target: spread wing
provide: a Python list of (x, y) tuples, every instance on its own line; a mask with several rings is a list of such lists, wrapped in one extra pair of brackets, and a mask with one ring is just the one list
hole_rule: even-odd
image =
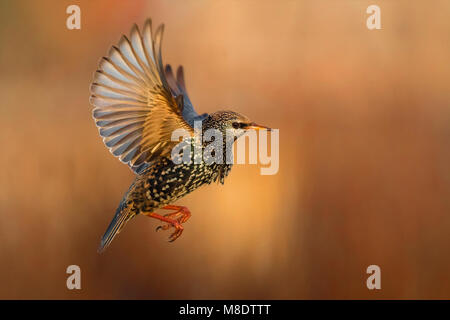
[[(164, 26), (159, 26), (154, 35), (152, 31), (151, 20), (145, 22), (142, 34), (135, 24), (132, 29), (129, 38), (123, 35), (117, 46), (113, 46), (110, 50), (107, 57), (101, 59), (92, 84), (90, 102), (94, 106), (93, 117), (105, 144), (114, 156), (118, 157), (122, 162), (126, 163), (137, 173), (143, 165), (163, 156), (170, 156), (171, 150), (179, 141), (171, 141), (172, 132), (177, 129), (185, 129), (193, 136), (193, 129), (189, 122), (197, 116), (185, 92), (183, 78), (181, 90), (175, 92), (169, 85), (166, 78), (161, 56), (161, 45)], [(181, 84), (178, 80), (177, 86)]]
[(182, 113), (183, 117), (190, 125), (192, 128), (194, 125), (194, 121), (202, 120), (208, 115), (205, 113), (199, 116), (196, 112), (188, 96), (187, 91), (185, 86), (183, 66), (179, 66), (177, 70), (176, 77), (174, 75), (172, 69), (170, 65), (166, 65), (165, 70), (165, 75), (172, 94), (176, 97), (183, 96), (183, 108)]

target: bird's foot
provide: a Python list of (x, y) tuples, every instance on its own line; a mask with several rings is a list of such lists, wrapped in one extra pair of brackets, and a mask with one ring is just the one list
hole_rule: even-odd
[(175, 230), (169, 237), (168, 241), (171, 242), (175, 241), (182, 233), (184, 229), (183, 227), (178, 221), (174, 220), (173, 219), (173, 223), (170, 223), (170, 222), (164, 225), (156, 227), (156, 231), (162, 230), (166, 230), (170, 228), (170, 227), (174, 227), (175, 229)]
[(162, 226), (158, 226), (156, 229), (156, 231), (162, 230), (166, 230), (170, 228), (170, 227), (174, 227), (175, 229), (175, 230), (169, 237), (168, 241), (171, 242), (175, 241), (182, 233), (184, 229), (182, 225), (177, 221), (175, 220), (173, 224), (170, 224), (168, 223)]
[(166, 222), (166, 224), (157, 227), (155, 231), (162, 230), (166, 230), (170, 228), (170, 227), (174, 227), (175, 231), (169, 236), (169, 242), (172, 242), (178, 238), (182, 233), (184, 229), (180, 222), (176, 220), (160, 215), (156, 213), (150, 212), (142, 212), (142, 214), (151, 217), (155, 218), (164, 222)]
[(167, 230), (174, 226), (175, 230), (169, 237), (169, 241), (172, 242), (178, 238), (182, 233), (184, 228), (181, 224), (186, 222), (191, 216), (191, 214), (188, 208), (183, 206), (167, 205), (161, 209), (172, 210), (177, 210), (172, 213), (161, 215), (154, 213), (143, 213), (146, 215), (155, 218), (162, 221), (166, 223), (157, 227), (155, 231), (163, 230)]
[(177, 211), (164, 215), (164, 217), (165, 217), (176, 220), (180, 223), (185, 223), (191, 216), (191, 214), (188, 208), (183, 206), (179, 206), (169, 205), (164, 207), (161, 209), (171, 210), (175, 210)]

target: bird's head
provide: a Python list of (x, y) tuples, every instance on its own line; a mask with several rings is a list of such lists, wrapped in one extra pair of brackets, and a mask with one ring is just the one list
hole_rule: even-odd
[(233, 111), (216, 111), (218, 112), (211, 113), (208, 118), (204, 120), (203, 126), (203, 130), (212, 128), (220, 130), (224, 137), (228, 131), (230, 132), (237, 138), (243, 135), (246, 131), (251, 129), (255, 130), (266, 129), (270, 131), (270, 128), (257, 124), (253, 122), (246, 116)]

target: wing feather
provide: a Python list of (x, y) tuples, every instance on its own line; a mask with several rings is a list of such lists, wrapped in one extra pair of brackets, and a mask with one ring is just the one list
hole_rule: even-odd
[(152, 32), (151, 19), (145, 22), (142, 35), (137, 25), (132, 27), (129, 37), (125, 36), (121, 37), (117, 46), (112, 46), (107, 56), (101, 59), (90, 88), (91, 92), (90, 102), (94, 106), (93, 117), (105, 144), (112, 154), (128, 165), (136, 172), (143, 164), (153, 162), (157, 157), (169, 156), (172, 149), (179, 141), (171, 141), (172, 132), (177, 129), (184, 129), (193, 135), (193, 130), (182, 114), (183, 106), (178, 104), (166, 78), (161, 55), (161, 47), (164, 29), (163, 25), (159, 26), (154, 35)]
[(206, 114), (198, 115), (195, 110), (189, 98), (185, 85), (183, 67), (179, 66), (177, 70), (176, 79), (174, 75), (172, 69), (170, 65), (166, 65), (165, 70), (165, 74), (169, 88), (174, 96), (183, 96), (183, 103), (182, 114), (184, 119), (188, 122), (190, 126), (194, 126), (194, 121), (202, 120), (208, 115)]

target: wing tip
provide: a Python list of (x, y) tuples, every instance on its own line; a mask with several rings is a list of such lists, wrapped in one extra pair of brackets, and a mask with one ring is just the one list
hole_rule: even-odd
[(186, 92), (185, 82), (184, 77), (184, 69), (182, 65), (180, 65), (177, 69), (176, 77), (177, 81), (181, 87), (184, 92)]
[(155, 42), (159, 43), (160, 46), (161, 44), (164, 32), (165, 25), (164, 24), (160, 24), (156, 30), (154, 37), (155, 38)]
[(135, 23), (134, 23), (131, 29), (131, 33), (134, 33), (132, 32), (137, 31), (140, 36), (140, 31), (139, 26)]

